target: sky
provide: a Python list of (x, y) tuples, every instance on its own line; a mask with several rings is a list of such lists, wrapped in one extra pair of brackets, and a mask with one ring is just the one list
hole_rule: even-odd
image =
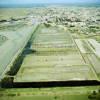
[(0, 0), (0, 4), (26, 4), (39, 3), (100, 3), (100, 0)]

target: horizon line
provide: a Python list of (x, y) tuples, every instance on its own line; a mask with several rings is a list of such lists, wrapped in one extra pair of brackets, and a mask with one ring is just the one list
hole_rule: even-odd
[(33, 4), (100, 4), (100, 2), (82, 2), (84, 3), (80, 2), (76, 3), (78, 2), (65, 3), (63, 2), (59, 3), (61, 2), (55, 3), (45, 3), (41, 2), (43, 3), (10, 3), (12, 4), (6, 3), (0, 3), (0, 5), (24, 5), (28, 4), (26, 5)]

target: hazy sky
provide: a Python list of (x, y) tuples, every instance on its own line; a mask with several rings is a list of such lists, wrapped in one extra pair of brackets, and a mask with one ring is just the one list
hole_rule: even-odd
[(100, 0), (0, 0), (0, 4), (24, 4), (37, 3), (85, 3), (83, 2), (88, 3), (100, 3)]

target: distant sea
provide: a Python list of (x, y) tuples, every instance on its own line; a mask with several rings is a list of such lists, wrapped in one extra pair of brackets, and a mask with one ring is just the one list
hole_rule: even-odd
[(86, 3), (80, 4), (82, 3), (77, 3), (73, 4), (75, 3), (71, 4), (73, 3), (69, 4), (65, 4), (61, 3), (63, 4), (60, 3), (56, 4), (58, 3), (53, 4), (55, 3), (51, 4), (41, 3), (39, 4), (40, 3), (36, 4), (0, 4), (0, 8), (28, 8), (41, 7), (55, 6), (60, 6), (64, 7), (62, 6), (66, 7), (69, 6), (67, 7), (73, 6), (86, 7), (100, 7), (100, 3)]

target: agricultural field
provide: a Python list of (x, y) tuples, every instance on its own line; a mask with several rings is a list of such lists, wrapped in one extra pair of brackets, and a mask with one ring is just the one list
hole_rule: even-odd
[(0, 8), (0, 100), (23, 100), (21, 99), (38, 100), (76, 100), (76, 98), (80, 100), (100, 100), (100, 7), (39, 7), (35, 7), (33, 8), (13, 8), (15, 9), (9, 8)]

